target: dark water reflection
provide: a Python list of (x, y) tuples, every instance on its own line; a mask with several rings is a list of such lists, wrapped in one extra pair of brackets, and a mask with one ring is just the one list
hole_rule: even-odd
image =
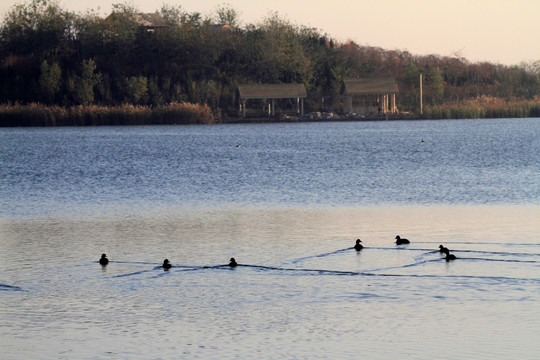
[(98, 212), (116, 212), (165, 208), (222, 206), (231, 204), (263, 207), (287, 205), (303, 207), (432, 204), (515, 204), (539, 202), (540, 164), (540, 122), (536, 119), (482, 121), (452, 121), (290, 124), (215, 126), (35, 129), (3, 129), (0, 133), (0, 197), (4, 203), (0, 211), (2, 216), (41, 216), (73, 214), (94, 215)]

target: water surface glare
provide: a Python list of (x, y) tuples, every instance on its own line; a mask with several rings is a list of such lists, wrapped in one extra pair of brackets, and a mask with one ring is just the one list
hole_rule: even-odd
[[(26, 129), (0, 129), (0, 345), (5, 359), (361, 359), (539, 359), (538, 330), (540, 326), (540, 158), (539, 119), (500, 120), (470, 121), (279, 124), (219, 126)], [(439, 243), (447, 246), (458, 259), (447, 262), (438, 251)], [(411, 240), (411, 245), (395, 246), (397, 233)], [(107, 254), (111, 262), (104, 268), (97, 263), (102, 252)], [(365, 247), (360, 253), (351, 248), (359, 237)], [(166, 257), (174, 266), (168, 271), (159, 267)], [(241, 264), (234, 269), (225, 265), (232, 256)]]

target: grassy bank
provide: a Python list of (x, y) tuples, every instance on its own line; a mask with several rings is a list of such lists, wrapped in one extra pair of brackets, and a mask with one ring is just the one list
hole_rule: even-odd
[(482, 97), (438, 106), (430, 106), (425, 108), (424, 113), (424, 117), (428, 119), (469, 119), (492, 118), (512, 118), (535, 117), (540, 117), (540, 99), (531, 100), (509, 101), (499, 98)]
[(33, 126), (89, 126), (112, 125), (157, 125), (180, 124), (215, 124), (215, 118), (209, 106), (205, 105), (200, 105), (183, 102), (170, 104), (152, 108), (145, 106), (124, 105), (120, 106), (99, 106), (95, 105), (66, 107), (54, 106), (47, 106), (39, 104), (19, 105), (0, 105), (0, 127)]
[[(218, 122), (236, 123), (268, 121), (277, 121), (273, 119), (246, 119), (234, 118), (222, 120), (215, 117), (209, 106), (182, 102), (154, 107), (130, 105), (114, 106), (103, 106), (93, 105), (68, 107), (48, 106), (40, 104), (18, 105), (0, 105), (0, 127), (87, 126), (118, 125), (162, 125), (185, 124), (214, 124)], [(395, 115), (384, 118), (388, 120), (439, 119), (467, 119), (540, 117), (540, 99), (517, 101), (508, 101), (496, 98), (483, 97), (475, 99), (437, 106), (429, 106), (425, 108), (423, 116), (407, 115)], [(354, 118), (344, 117), (333, 120), (383, 120), (383, 118)], [(303, 121), (295, 118), (294, 120), (280, 120), (280, 122), (287, 121)]]

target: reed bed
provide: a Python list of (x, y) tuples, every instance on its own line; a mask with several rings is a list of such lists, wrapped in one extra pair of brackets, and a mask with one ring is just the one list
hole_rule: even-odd
[(29, 126), (89, 126), (112, 125), (158, 125), (181, 124), (215, 124), (215, 118), (209, 106), (182, 102), (153, 107), (141, 106), (126, 104), (119, 106), (107, 106), (91, 105), (67, 107), (51, 106), (34, 103), (26, 105), (0, 105), (0, 127)]
[(427, 106), (424, 112), (424, 117), (431, 119), (469, 119), (492, 118), (513, 118), (540, 117), (540, 99), (528, 100), (523, 100), (509, 101), (504, 99), (488, 97), (481, 97), (473, 99), (436, 106)]
[[(220, 116), (215, 116), (211, 109), (208, 105), (204, 105), (182, 102), (168, 104), (154, 107), (126, 104), (119, 106), (109, 106), (91, 105), (64, 107), (54, 105), (50, 106), (37, 103), (25, 105), (0, 105), (0, 127), (59, 126), (147, 125), (196, 124), (214, 124), (219, 121)], [(540, 117), (540, 99), (510, 101), (498, 98), (483, 97), (437, 106), (427, 106), (421, 119), (467, 119)]]

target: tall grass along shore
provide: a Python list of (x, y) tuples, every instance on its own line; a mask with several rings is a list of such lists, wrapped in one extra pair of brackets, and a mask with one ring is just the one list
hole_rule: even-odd
[(68, 107), (50, 106), (34, 103), (26, 105), (0, 105), (0, 127), (49, 126), (89, 126), (112, 125), (159, 125), (182, 124), (214, 124), (216, 120), (209, 106), (183, 102), (169, 104), (155, 107), (131, 105), (113, 106), (85, 105)]
[(536, 117), (540, 117), (540, 99), (528, 100), (523, 100), (509, 101), (504, 99), (489, 97), (479, 97), (477, 98), (435, 106), (430, 106), (426, 107), (423, 117), (429, 119), (469, 119), (492, 118), (513, 118)]
[[(71, 107), (51, 106), (35, 103), (24, 105), (0, 105), (0, 127), (59, 126), (150, 125), (197, 124), (214, 124), (220, 122), (235, 122), (239, 119), (222, 119), (214, 114), (209, 106), (182, 102), (153, 107), (126, 104), (119, 106), (80, 105)], [(480, 98), (436, 106), (429, 106), (425, 108), (423, 115), (410, 114), (406, 116), (395, 115), (392, 120), (407, 119), (463, 119), (540, 117), (540, 99), (508, 101), (503, 99), (487, 97)]]

